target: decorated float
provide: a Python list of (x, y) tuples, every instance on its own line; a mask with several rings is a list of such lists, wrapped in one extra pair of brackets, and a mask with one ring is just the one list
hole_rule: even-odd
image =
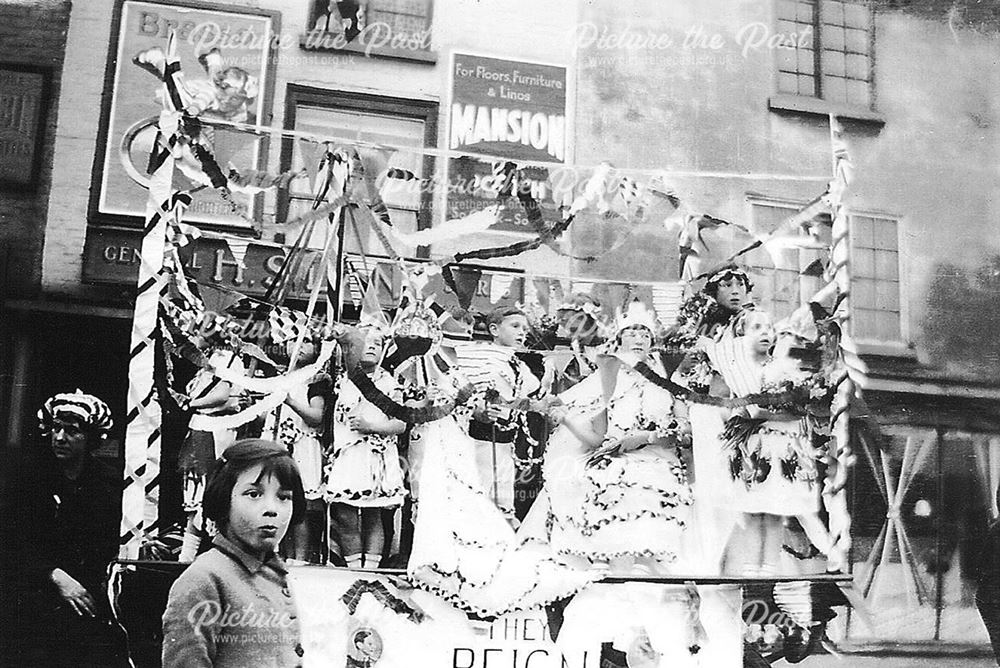
[[(135, 55), (135, 63), (160, 78), (161, 113), (128, 136), (152, 135), (146, 176), (148, 197), (131, 343), (120, 558), (112, 567), (109, 592), (138, 666), (158, 662), (157, 624), (169, 584), (185, 566), (176, 560), (180, 539), (165, 525), (160, 486), (165, 412), (186, 411), (191, 399), (173, 378), (179, 360), (241, 391), (231, 411), (198, 415), (198, 430), (217, 433), (257, 427), (279, 441), (284, 421), (268, 418), (294, 391), (323, 373), (341, 390), (348, 381), (371, 406), (407, 426), (408, 491), (419, 511), (398, 514), (382, 559), (337, 568), (325, 533), (317, 552), (294, 561), (290, 576), (302, 618), (304, 665), (544, 668), (548, 666), (722, 666), (765, 655), (794, 661), (829, 646), (824, 627), (851, 595), (845, 557), (851, 545), (845, 486), (852, 459), (850, 421), (865, 382), (865, 370), (845, 326), (850, 313), (849, 227), (843, 203), (852, 168), (834, 117), (830, 119), (833, 175), (824, 193), (765, 233), (693, 209), (669, 188), (669, 173), (561, 165), (575, 179), (551, 178), (550, 165), (472, 153), (394, 146), (255, 125), (244, 102), (185, 80), (170, 44)], [(309, 183), (312, 205), (282, 222), (286, 244), (263, 298), (203, 283), (186, 274), (182, 249), (198, 237), (223, 241), (239, 267), (249, 239), (201, 228), (184, 219), (194, 190), (212, 189), (241, 216), (241, 198), (269, 195), (295, 181)], [(501, 270), (481, 263), (546, 249), (589, 263), (623, 244), (615, 240), (592, 255), (574, 257), (564, 242), (581, 214), (630, 222), (659, 221), (676, 233), (680, 268), (674, 281), (625, 283)], [(496, 197), (486, 208), (426, 229), (403, 232), (383, 199), (387, 189), (424, 186), (394, 155), (477, 161), (492, 171), (480, 183)], [(542, 414), (540, 433), (525, 421), (511, 453), (525, 480), (514, 519), (500, 509), (496, 430), (492, 433), (493, 485), (479, 483), (465, 440), (469, 413), (483, 394), (517, 414)], [(775, 327), (761, 311), (746, 307), (750, 279), (738, 267), (747, 253), (791, 246), (814, 248), (819, 259), (809, 269), (822, 288)], [(221, 130), (297, 143), (304, 167), (278, 175), (245, 168), (214, 149), (213, 136)], [(485, 277), (488, 304), (516, 306), (532, 325), (523, 350), (512, 352), (478, 341), (481, 329), (468, 314)], [(462, 249), (443, 257), (416, 259), (401, 251), (486, 231), (514, 210), (530, 232), (507, 246)], [(396, 395), (359, 370), (357, 352), (365, 320), (378, 322), (390, 339), (379, 366), (405, 390)], [(512, 364), (516, 356), (546, 386), (529, 401), (489, 380), (489, 368)], [(317, 272), (304, 305), (287, 301), (304, 264)], [(216, 51), (202, 59), (212, 81), (236, 75)], [(545, 172), (558, 206), (545, 208), (537, 199), (538, 174)], [(232, 362), (223, 364), (202, 345), (209, 335), (226, 343)], [(712, 235), (746, 241), (730, 254), (713, 255)], [(729, 304), (719, 291), (743, 284), (743, 295)], [(380, 248), (367, 256), (360, 240), (373, 238)], [(311, 341), (321, 341), (320, 350), (300, 364)], [(320, 490), (324, 473), (303, 465)], [(354, 237), (363, 252), (348, 252), (345, 240)]]

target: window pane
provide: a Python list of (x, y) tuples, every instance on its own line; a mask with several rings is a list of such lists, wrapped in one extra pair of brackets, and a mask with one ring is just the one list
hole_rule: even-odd
[(815, 38), (816, 34), (814, 25), (811, 23), (805, 24), (799, 23), (793, 38), (798, 48), (815, 49)]
[(869, 54), (869, 32), (862, 30), (846, 29), (845, 40), (846, 50), (857, 53), (865, 54)]
[[(328, 136), (336, 136), (405, 147), (423, 147), (424, 123), (420, 120), (374, 114), (344, 109), (336, 109), (308, 106), (300, 106), (296, 111), (296, 129)], [(404, 181), (388, 178), (382, 192), (387, 205), (416, 210), (420, 205), (420, 179), (423, 168), (423, 160), (419, 153), (399, 151), (389, 156), (386, 167), (394, 167), (410, 172), (416, 176), (418, 180)], [(293, 168), (301, 168), (300, 143), (296, 141), (293, 156)]]
[(814, 76), (808, 75), (798, 75), (798, 94), (806, 96), (816, 96), (816, 81)]
[(881, 310), (898, 312), (900, 307), (899, 292), (899, 284), (894, 281), (878, 281), (876, 284), (876, 307)]
[(798, 94), (799, 92), (798, 76), (791, 73), (779, 72), (778, 74), (777, 81), (778, 91), (784, 93)]
[(950, 566), (942, 575), (941, 613), (940, 636), (942, 641), (986, 645), (990, 642), (975, 604), (974, 584), (979, 574), (978, 567), (993, 514), (993, 498), (997, 485), (997, 465), (1000, 460), (1000, 440), (993, 436), (945, 434), (942, 448), (949, 454), (941, 461), (941, 475), (944, 481), (939, 528), (946, 557), (951, 557)]
[(855, 278), (852, 283), (852, 288), (851, 295), (857, 308), (866, 309), (871, 309), (875, 308), (876, 302), (876, 281), (871, 279)]
[(814, 74), (815, 68), (815, 53), (813, 50), (805, 49), (799, 49), (793, 53), (797, 53), (797, 68), (800, 73), (810, 74)]
[(851, 235), (855, 247), (874, 248), (874, 222), (872, 218), (858, 215), (851, 218)]
[(777, 25), (777, 31), (783, 35), (787, 35), (798, 32), (803, 27), (801, 24), (791, 21), (778, 20)]
[(821, 34), (822, 48), (838, 51), (843, 51), (845, 48), (845, 33), (843, 28), (823, 25)]
[(856, 54), (849, 54), (846, 58), (846, 73), (848, 77), (861, 80), (869, 80), (869, 61), (867, 56)]
[(898, 259), (898, 253), (893, 251), (879, 250), (875, 252), (875, 275), (879, 278), (886, 280), (898, 280), (899, 276)]
[(877, 340), (890, 342), (899, 340), (900, 336), (900, 317), (898, 312), (880, 312), (875, 313), (875, 332), (874, 336)]
[(793, 21), (795, 20), (799, 3), (794, 0), (778, 0), (777, 5), (777, 15), (779, 19)]
[(370, 0), (370, 6), (372, 10), (379, 10), (391, 12), (403, 13), (421, 15), (426, 15), (428, 12), (430, 0)]
[(844, 23), (847, 27), (865, 29), (869, 28), (869, 9), (863, 4), (849, 3), (844, 5)]
[(876, 311), (854, 307), (852, 310), (851, 320), (853, 329), (853, 333), (856, 338), (870, 340), (876, 338), (876, 320), (875, 322)]
[(790, 72), (795, 72), (797, 68), (797, 52), (793, 49), (776, 49), (776, 63), (779, 71)]
[(897, 250), (898, 248), (897, 225), (895, 221), (884, 219), (876, 219), (874, 226), (874, 247), (878, 249)]
[(824, 49), (822, 52), (822, 70), (823, 74), (838, 77), (843, 77), (846, 72), (846, 67), (845, 54), (838, 51), (832, 51)]
[(821, 22), (825, 24), (843, 25), (844, 21), (844, 14), (843, 3), (831, 0), (822, 0), (820, 7)]
[(846, 81), (847, 91), (847, 102), (851, 105), (861, 107), (870, 107), (871, 102), (870, 95), (870, 86), (868, 82), (849, 79)]
[(798, 7), (797, 18), (799, 22), (804, 24), (813, 25), (815, 20), (815, 4), (810, 1), (808, 2), (802, 2), (798, 3)]
[(854, 249), (851, 260), (855, 276), (861, 277), (872, 278), (876, 277), (875, 266), (875, 251), (868, 249)]
[(846, 103), (847, 99), (846, 94), (846, 82), (843, 78), (823, 76), (823, 99), (836, 102)]

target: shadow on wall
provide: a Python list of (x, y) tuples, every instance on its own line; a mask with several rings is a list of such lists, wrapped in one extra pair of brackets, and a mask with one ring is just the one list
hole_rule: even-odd
[(923, 327), (924, 343), (933, 363), (950, 371), (994, 381), (1000, 373), (1000, 338), (997, 334), (1000, 327), (1000, 254), (972, 272), (948, 263), (942, 263), (937, 266), (927, 297), (927, 316)]

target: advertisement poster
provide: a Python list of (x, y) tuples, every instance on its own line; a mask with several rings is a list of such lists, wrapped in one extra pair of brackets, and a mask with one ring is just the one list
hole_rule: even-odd
[[(188, 103), (196, 106), (199, 118), (255, 124), (268, 121), (272, 83), (271, 51), (277, 29), (273, 15), (235, 10), (214, 9), (199, 3), (196, 8), (160, 2), (126, 2), (122, 5), (119, 29), (113, 49), (117, 55), (111, 64), (110, 101), (105, 116), (106, 135), (99, 149), (101, 162), (95, 214), (102, 220), (143, 217), (146, 203), (145, 168), (156, 130), (156, 122), (162, 106), (157, 75), (171, 30), (176, 34), (176, 51), (184, 78), (183, 93)], [(186, 215), (188, 222), (248, 227), (260, 216), (259, 205), (250, 195), (233, 193), (237, 211), (209, 186), (198, 190)], [(225, 173), (231, 165), (243, 170), (262, 168), (265, 157), (263, 139), (224, 128), (203, 129), (203, 140)], [(175, 186), (185, 190), (199, 185), (197, 173), (182, 164), (175, 178)]]
[[(566, 161), (568, 130), (566, 114), (567, 96), (567, 71), (565, 67), (453, 53), (451, 65), (451, 102), (449, 110), (448, 148), (455, 151), (503, 157), (515, 162), (527, 161), (559, 164)], [(491, 161), (467, 158), (449, 160), (449, 193), (446, 219), (451, 220), (461, 218), (496, 203), (496, 194)], [(557, 206), (552, 195), (548, 169), (535, 166), (523, 173), (535, 198), (542, 206), (546, 220), (558, 220)], [(491, 228), (499, 231), (532, 232), (522, 206), (512, 201), (501, 213), (501, 221)]]

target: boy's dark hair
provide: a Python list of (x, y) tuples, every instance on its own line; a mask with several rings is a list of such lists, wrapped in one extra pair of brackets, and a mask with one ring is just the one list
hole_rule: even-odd
[(709, 277), (701, 291), (714, 298), (717, 296), (720, 283), (724, 281), (736, 279), (743, 283), (748, 294), (753, 290), (753, 284), (747, 273), (735, 266), (730, 266), (716, 272)]
[(214, 464), (204, 493), (203, 508), (206, 517), (214, 521), (221, 530), (228, 524), (233, 489), (240, 474), (258, 464), (264, 465), (258, 481), (274, 475), (281, 487), (293, 491), (291, 524), (295, 525), (303, 519), (306, 505), (302, 480), (296, 464), (287, 450), (275, 442), (264, 439), (244, 439), (238, 441), (226, 449), (221, 457)]
[(487, 332), (490, 327), (495, 324), (499, 325), (507, 318), (513, 316), (521, 316), (526, 317), (526, 314), (519, 308), (515, 306), (508, 306), (504, 307), (499, 307), (490, 312), (487, 316), (486, 321)]

